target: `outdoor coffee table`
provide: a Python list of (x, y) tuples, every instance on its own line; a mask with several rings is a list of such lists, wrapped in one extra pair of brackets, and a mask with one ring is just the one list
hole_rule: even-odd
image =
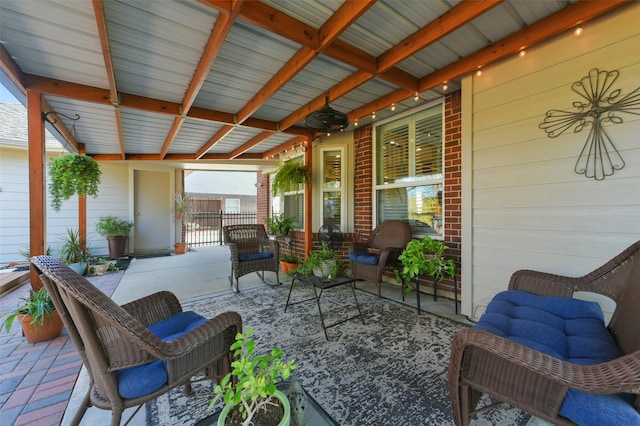
[[(358, 280), (350, 277), (340, 277), (332, 279), (312, 276), (304, 276), (294, 275), (292, 279), (290, 289), (285, 307), (285, 314), (289, 306), (298, 304), (313, 300), (315, 300), (318, 308), (323, 329), (326, 338), (328, 341), (327, 329), (359, 317), (364, 325), (365, 323), (353, 286), (351, 286), (352, 293), (358, 310), (358, 315), (349, 317), (345, 319), (326, 325), (320, 303), (320, 299), (324, 290), (353, 283)], [(314, 293), (314, 298), (311, 298), (291, 303), (290, 302), (291, 294), (296, 280), (301, 283), (311, 285)], [(321, 289), (319, 295), (317, 289)]]
[[(310, 394), (305, 391), (307, 398), (307, 403), (305, 411), (305, 417), (306, 423), (304, 426), (337, 426), (339, 425), (315, 400)], [(217, 424), (217, 420), (222, 410), (222, 408), (211, 415), (199, 421), (195, 426), (213, 426)], [(276, 385), (278, 389), (288, 396), (290, 381), (286, 381), (280, 382)], [(302, 426), (304, 425), (297, 425), (293, 416), (291, 417), (291, 426)]]

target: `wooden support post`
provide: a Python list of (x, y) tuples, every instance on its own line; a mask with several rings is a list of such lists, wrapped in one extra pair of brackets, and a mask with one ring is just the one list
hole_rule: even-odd
[[(306, 258), (311, 251), (312, 247), (312, 186), (310, 182), (305, 184), (304, 191), (304, 232), (304, 244), (305, 250), (304, 257)], [(307, 167), (312, 171), (312, 151), (310, 146), (307, 146), (304, 160)]]
[[(30, 228), (29, 251), (30, 256), (46, 254), (46, 194), (45, 190), (46, 186), (45, 177), (46, 157), (44, 125), (42, 114), (42, 98), (41, 93), (28, 90), (27, 95), (28, 142), (29, 176), (29, 216)], [(32, 288), (37, 289), (43, 287), (36, 272), (31, 268), (30, 273), (30, 280)]]

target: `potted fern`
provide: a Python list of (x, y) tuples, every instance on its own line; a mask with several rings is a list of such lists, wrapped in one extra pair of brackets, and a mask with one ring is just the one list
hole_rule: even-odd
[(254, 424), (257, 417), (274, 416), (280, 420), (277, 426), (286, 426), (290, 424), (290, 405), (286, 395), (276, 389), (276, 384), (280, 379), (285, 380), (290, 376), (291, 371), (296, 369), (295, 360), (283, 361), (284, 353), (280, 348), (274, 348), (269, 354), (261, 355), (255, 355), (255, 342), (249, 338), (253, 333), (253, 329), (248, 329), (245, 334), (237, 333), (235, 342), (229, 347), (233, 352), (234, 360), (231, 365), (232, 371), (226, 375), (214, 389), (215, 397), (208, 406), (210, 410), (221, 397), (226, 404), (218, 419), (218, 426), (223, 426), (230, 423), (230, 418), (242, 418), (238, 423), (247, 426)]
[(283, 195), (288, 192), (299, 190), (300, 185), (309, 183), (311, 174), (310, 169), (299, 160), (290, 158), (286, 160), (282, 163), (273, 177), (272, 182), (272, 191), (274, 196)]
[(30, 289), (30, 297), (24, 297), (20, 299), (21, 302), (14, 311), (10, 313), (4, 323), (6, 331), (9, 332), (14, 321), (17, 319), (21, 322), (23, 334), (29, 343), (36, 343), (46, 341), (56, 337), (62, 332), (63, 324), (46, 289), (43, 287), (37, 291)]
[(79, 196), (97, 196), (102, 173), (98, 163), (91, 157), (84, 154), (71, 153), (69, 154), (64, 154), (51, 160), (49, 164), (49, 174), (50, 180), (49, 191), (52, 198), (51, 203), (52, 207), (55, 211), (59, 211), (63, 202), (67, 200), (76, 194)]
[(134, 223), (128, 220), (112, 215), (107, 215), (99, 218), (98, 222), (96, 224), (96, 229), (99, 234), (104, 237), (107, 238), (109, 247), (109, 257), (112, 259), (116, 259), (123, 256), (129, 232), (134, 225)]

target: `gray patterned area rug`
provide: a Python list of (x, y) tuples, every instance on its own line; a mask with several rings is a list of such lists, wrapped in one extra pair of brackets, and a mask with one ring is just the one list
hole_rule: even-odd
[[(358, 317), (328, 329), (329, 341), (325, 340), (316, 303), (312, 301), (292, 306), (284, 313), (289, 284), (277, 287), (265, 286), (238, 294), (197, 301), (183, 307), (209, 317), (230, 309), (242, 314), (244, 330), (252, 327), (259, 352), (266, 352), (277, 346), (285, 351), (287, 359), (296, 359), (298, 368), (294, 374), (309, 394), (341, 425), (453, 425), (447, 384), (447, 372), (451, 341), (454, 334), (465, 326), (450, 320), (426, 313), (417, 314), (416, 309), (361, 291), (356, 291), (365, 321), (364, 326)], [(181, 387), (147, 404), (147, 425), (191, 425), (210, 414), (207, 409), (212, 393), (211, 381), (194, 386), (195, 395), (186, 395)], [(349, 286), (341, 286), (322, 293), (321, 304), (328, 324), (358, 314)], [(484, 411), (472, 424), (479, 425), (525, 425), (530, 417), (517, 409), (506, 407)], [(313, 297), (311, 288), (294, 286), (292, 301)]]

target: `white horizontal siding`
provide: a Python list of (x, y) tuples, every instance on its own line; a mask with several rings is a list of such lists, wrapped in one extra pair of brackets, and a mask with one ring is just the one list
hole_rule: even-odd
[(584, 99), (571, 90), (571, 84), (586, 76), (592, 68), (609, 71), (618, 70), (621, 74), (612, 87), (626, 95), (640, 86), (640, 30), (636, 24), (640, 19), (640, 4), (624, 8), (624, 14), (616, 12), (586, 26), (583, 36), (577, 38), (570, 32), (534, 49), (530, 49), (524, 58), (515, 57), (484, 69), (481, 76), (467, 77), (464, 86), (472, 89), (463, 92), (468, 107), (462, 120), (471, 120), (464, 149), (470, 149), (471, 162), (463, 165), (472, 183), (471, 191), (463, 189), (466, 203), (473, 203), (464, 219), (471, 222), (471, 230), (463, 236), (464, 252), (472, 255), (463, 257), (463, 312), (473, 317), (481, 313), (494, 294), (506, 289), (511, 274), (518, 269), (532, 269), (573, 276), (580, 276), (594, 269), (640, 238), (640, 145), (636, 142), (640, 129), (640, 116), (618, 112), (625, 122), (619, 124), (606, 123), (605, 128), (627, 165), (602, 181), (596, 181), (575, 173), (574, 166), (588, 135), (588, 129), (575, 134), (572, 129), (555, 138), (549, 138), (539, 126), (550, 109), (572, 110), (572, 102)]

